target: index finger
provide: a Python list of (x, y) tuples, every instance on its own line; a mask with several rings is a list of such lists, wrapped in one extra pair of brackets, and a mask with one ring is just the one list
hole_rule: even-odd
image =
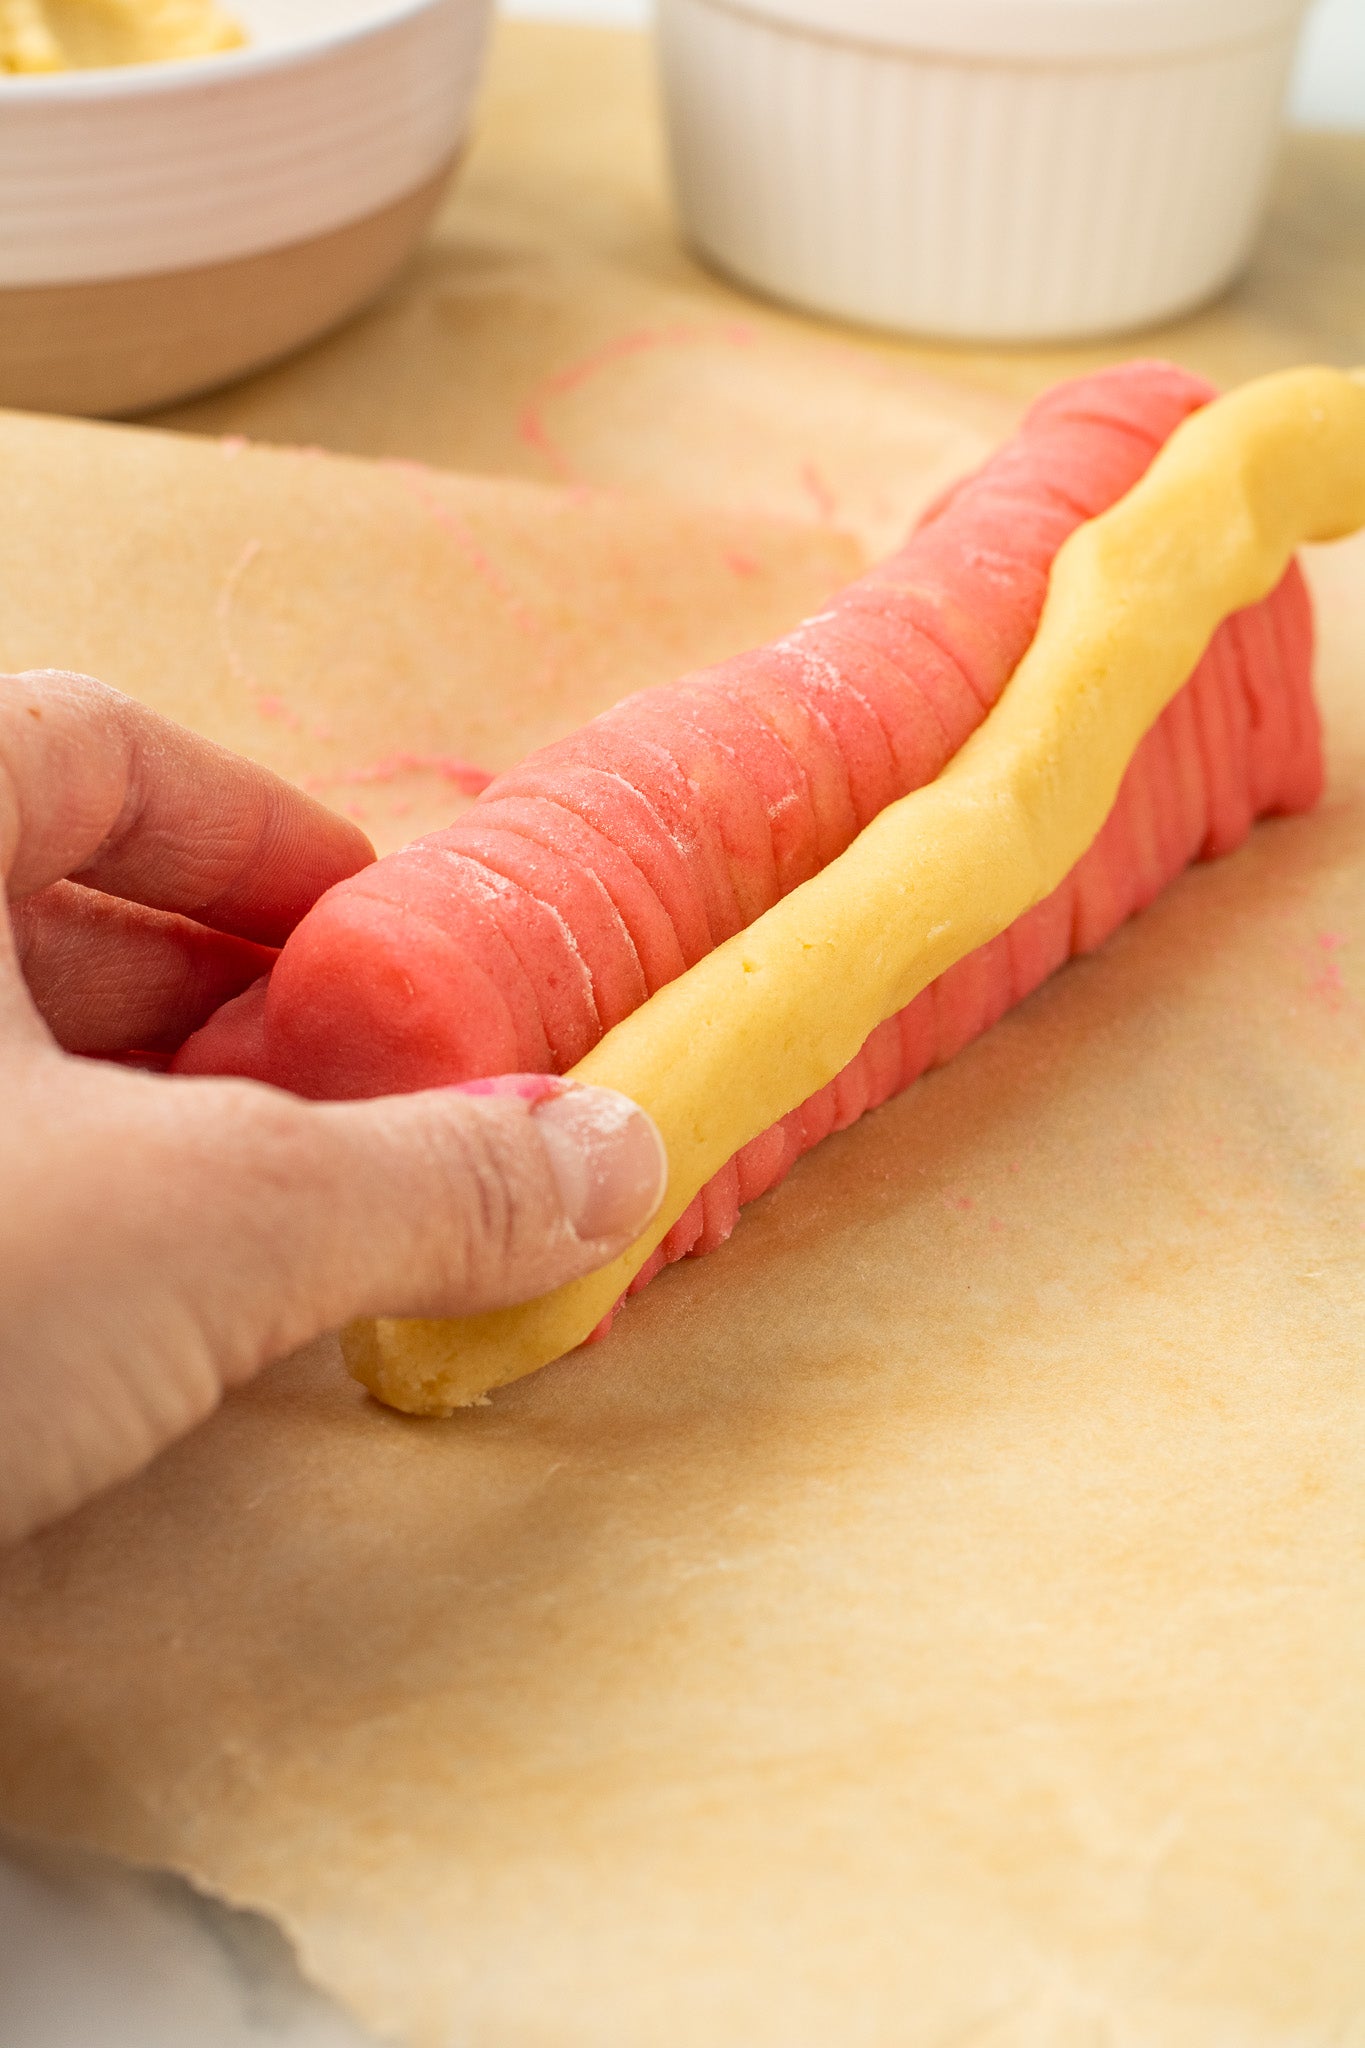
[(0, 679), (0, 863), (11, 897), (24, 897), (64, 878), (157, 909), (179, 912), (209, 927), (269, 944), (280, 942), (326, 889), (374, 860), (366, 835), (272, 772), (205, 739), (88, 677), (48, 669)]

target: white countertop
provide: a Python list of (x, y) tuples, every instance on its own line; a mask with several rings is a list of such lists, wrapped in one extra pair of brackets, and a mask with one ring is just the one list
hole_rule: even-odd
[(0, 2048), (263, 2048), (375, 2048), (370, 2038), (301, 1980), (283, 1936), (263, 1917), (222, 1908), (170, 1876), (139, 1874), (82, 1854), (33, 1849), (0, 1836)]

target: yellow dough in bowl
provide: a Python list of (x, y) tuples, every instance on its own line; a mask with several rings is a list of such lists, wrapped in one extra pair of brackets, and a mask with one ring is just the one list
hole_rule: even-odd
[(210, 55), (242, 45), (247, 39), (242, 28), (210, 0), (0, 0), (0, 74), (29, 74), (145, 63)]
[(1310, 368), (1265, 378), (1206, 407), (1179, 427), (1139, 484), (1108, 512), (1078, 529), (1057, 554), (1038, 634), (993, 711), (935, 781), (888, 807), (827, 867), (655, 994), (573, 1068), (574, 1079), (619, 1089), (652, 1113), (669, 1151), (669, 1194), (650, 1232), (609, 1267), (523, 1306), (450, 1322), (385, 1319), (351, 1326), (342, 1342), (349, 1369), (381, 1399), (408, 1412), (445, 1413), (566, 1353), (587, 1337), (703, 1185), (744, 1145), (839, 1074), (881, 1022), (1054, 889), (1098, 835), (1141, 737), (1183, 685), (1223, 619), (1268, 594), (1301, 543), (1339, 538), (1365, 525), (1365, 375)]

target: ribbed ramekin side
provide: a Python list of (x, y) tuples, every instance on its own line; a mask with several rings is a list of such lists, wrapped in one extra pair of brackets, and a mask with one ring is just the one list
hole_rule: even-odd
[(865, 47), (748, 15), (720, 0), (660, 0), (661, 60), (678, 199), (687, 230), (701, 250), (729, 272), (776, 296), (872, 324), (980, 340), (1032, 340), (1089, 334), (1139, 325), (1195, 303), (1227, 282), (1245, 258), (1262, 211), (1295, 30), (1234, 47), (1124, 64), (994, 64)]

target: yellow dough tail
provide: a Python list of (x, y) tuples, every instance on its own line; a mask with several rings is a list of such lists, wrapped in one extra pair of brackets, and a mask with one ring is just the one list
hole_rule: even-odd
[(667, 1201), (648, 1233), (610, 1267), (520, 1307), (447, 1322), (385, 1319), (351, 1326), (342, 1338), (349, 1369), (384, 1402), (412, 1413), (443, 1414), (564, 1354), (586, 1338), (705, 1183), (744, 1145), (837, 1076), (878, 1026), (956, 962), (994, 937), (1060, 883), (1099, 833), (1142, 736), (1187, 680), (1222, 620), (1273, 590), (1297, 546), (1341, 538), (1365, 525), (1365, 374), (1306, 368), (1257, 381), (1199, 411), (1178, 429), (1130, 495), (1068, 539), (1056, 558), (1038, 634), (995, 708), (935, 782), (888, 806), (831, 865), (649, 999), (573, 1068), (573, 1079), (618, 1089), (648, 1109), (663, 1134), (671, 1167)]

